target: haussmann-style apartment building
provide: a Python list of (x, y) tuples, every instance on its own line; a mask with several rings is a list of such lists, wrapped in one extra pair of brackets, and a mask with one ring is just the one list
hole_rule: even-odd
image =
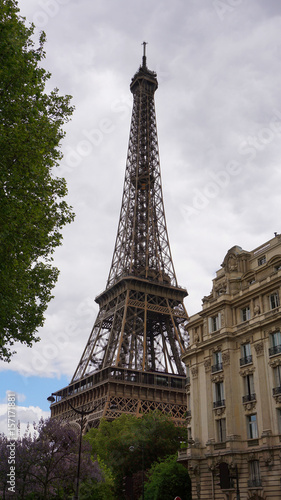
[(190, 318), (189, 326), (190, 344), (183, 357), (187, 368), (188, 428), (188, 448), (179, 452), (179, 460), (187, 464), (192, 482), (192, 500), (237, 500), (276, 500), (281, 499), (281, 311), (280, 303), (281, 291), (281, 235), (275, 233), (275, 237), (252, 251), (246, 251), (236, 245), (228, 251), (221, 266), (214, 279), (211, 293), (203, 298), (202, 310)]

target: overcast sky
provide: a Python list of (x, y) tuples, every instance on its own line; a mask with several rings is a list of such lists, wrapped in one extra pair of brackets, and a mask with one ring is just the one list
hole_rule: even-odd
[(98, 310), (94, 299), (105, 287), (110, 267), (119, 218), (131, 117), (132, 97), (129, 88), (131, 79), (141, 63), (143, 41), (147, 42), (147, 62), (149, 69), (157, 72), (159, 84), (155, 97), (164, 200), (171, 250), (179, 284), (187, 289), (189, 294), (184, 303), (190, 315), (200, 310), (202, 297), (210, 292), (213, 279), (229, 248), (238, 245), (249, 251), (273, 237), (275, 231), (280, 233), (281, 83), (281, 4), (274, 0), (110, 0), (19, 0), (20, 13), (47, 35), (45, 67), (53, 74), (47, 90), (58, 87), (62, 94), (72, 94), (75, 110), (72, 121), (66, 126), (66, 137), (62, 145), (64, 156), (58, 173), (66, 178), (69, 190), (68, 200), (76, 214), (75, 222), (65, 228), (63, 245), (55, 254), (55, 264), (60, 270), (60, 277), (46, 315), (45, 325), (40, 331), (41, 341), (31, 349), (19, 345), (11, 364), (1, 364), (0, 431), (6, 431), (6, 391), (16, 392), (18, 396), (18, 417), (23, 424), (48, 415), (47, 397), (70, 382), (88, 338)]

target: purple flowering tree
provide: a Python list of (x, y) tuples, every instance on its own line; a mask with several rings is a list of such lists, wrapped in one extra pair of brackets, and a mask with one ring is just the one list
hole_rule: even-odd
[[(67, 498), (74, 493), (76, 484), (77, 475), (79, 431), (68, 424), (63, 424), (54, 419), (42, 420), (35, 427), (36, 432), (32, 438), (27, 432), (23, 438), (15, 440), (16, 472), (16, 479), (15, 492), (10, 493), (7, 487), (7, 481), (9, 469), (8, 458), (9, 449), (7, 445), (9, 441), (4, 435), (0, 436), (0, 455), (1, 459), (0, 476), (0, 491), (3, 499), (17, 498), (18, 500), (31, 498), (42, 499)], [(80, 477), (80, 482), (91, 480), (101, 481), (102, 477), (98, 464), (91, 459), (91, 446), (86, 442), (82, 442)]]

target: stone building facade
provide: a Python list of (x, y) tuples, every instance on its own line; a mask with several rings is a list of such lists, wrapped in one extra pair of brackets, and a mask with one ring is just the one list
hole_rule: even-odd
[[(189, 327), (190, 345), (183, 357), (187, 370), (187, 391), (188, 407), (187, 418), (189, 447), (179, 453), (179, 460), (187, 464), (192, 481), (192, 500), (237, 500), (281, 499), (281, 309), (280, 305), (281, 291), (281, 235), (275, 233), (275, 237), (252, 251), (245, 251), (237, 245), (228, 251), (221, 266), (214, 279), (211, 293), (203, 298), (202, 310), (190, 318)], [(220, 486), (219, 469), (221, 464), (228, 464), (222, 466), (223, 474), (229, 475), (229, 484)]]

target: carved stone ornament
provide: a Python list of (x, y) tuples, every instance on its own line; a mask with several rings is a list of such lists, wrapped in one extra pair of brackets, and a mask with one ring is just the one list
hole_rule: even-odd
[(256, 402), (254, 401), (252, 402), (248, 402), (248, 403), (244, 405), (245, 412), (248, 413), (252, 413), (253, 409), (254, 411), (256, 407)]
[(197, 475), (199, 472), (199, 467), (198, 462), (197, 462), (193, 460), (189, 460), (188, 463), (188, 470), (194, 474), (195, 475)]
[(230, 364), (230, 356), (229, 352), (223, 352), (222, 355), (222, 361), (224, 366), (226, 366)]
[(198, 344), (200, 342), (200, 338), (198, 333), (196, 331), (193, 336), (193, 340), (195, 344)]
[(211, 360), (209, 359), (205, 359), (204, 362), (205, 372), (209, 372), (211, 369)]
[(269, 365), (273, 368), (277, 366), (280, 366), (281, 364), (281, 358), (276, 358), (278, 359), (271, 360), (269, 361)]
[(230, 272), (235, 271), (238, 269), (237, 258), (235, 255), (231, 254), (230, 254), (228, 258), (227, 263), (226, 270)]
[(216, 346), (212, 349), (213, 354), (214, 353), (219, 352), (222, 350), (222, 346), (221, 344)]
[(260, 314), (260, 306), (257, 302), (256, 305), (254, 307), (254, 316), (256, 316)]
[(198, 367), (195, 366), (191, 368), (191, 370), (192, 378), (194, 379), (198, 377)]
[(280, 331), (281, 327), (280, 325), (275, 325), (275, 326), (271, 328), (266, 331), (265, 330), (265, 334), (269, 334), (268, 335), (273, 333), (278, 332)]
[(255, 349), (257, 356), (260, 356), (264, 354), (264, 345), (263, 341), (261, 341), (256, 344), (254, 344)]
[(224, 374), (223, 373), (219, 373), (219, 374), (214, 375), (211, 377), (211, 381), (214, 383), (223, 382), (224, 378)]
[(255, 367), (247, 367), (249, 368), (245, 368), (241, 370), (240, 371), (239, 373), (242, 377), (246, 377), (245, 376), (253, 374), (255, 370)]
[(271, 466), (273, 463), (273, 455), (271, 451), (267, 450), (265, 451), (263, 451), (263, 458), (266, 466)]
[(214, 412), (216, 417), (221, 417), (225, 412), (225, 407), (219, 407), (221, 408), (216, 408)]
[(251, 453), (247, 456), (246, 457), (247, 461), (250, 462), (251, 462), (258, 459), (258, 457), (257, 453), (252, 453), (254, 452)]
[(281, 402), (281, 395), (275, 396), (274, 394), (274, 396), (276, 403), (278, 403), (279, 406)]

